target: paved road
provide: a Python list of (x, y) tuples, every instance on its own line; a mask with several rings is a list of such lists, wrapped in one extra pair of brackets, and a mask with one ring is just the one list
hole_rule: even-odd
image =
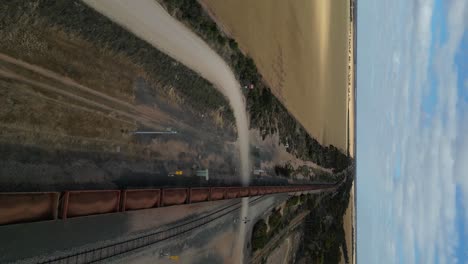
[[(156, 244), (143, 249), (134, 251), (126, 255), (111, 260), (117, 263), (175, 263), (169, 256), (177, 256), (180, 261), (176, 263), (198, 263), (202, 264), (209, 263), (246, 263), (247, 259), (243, 256), (239, 254), (239, 245), (238, 241), (240, 230), (243, 226), (248, 230), (252, 229), (255, 222), (254, 219), (257, 219), (283, 202), (288, 198), (288, 194), (272, 194), (264, 197), (250, 205), (248, 215), (249, 222), (245, 223), (239, 220), (241, 216), (240, 209), (213, 222), (206, 226), (193, 231), (185, 235), (167, 240), (163, 243)], [(250, 240), (250, 236), (247, 236), (246, 241)]]
[(236, 199), (179, 206), (166, 207), (122, 213), (73, 218), (62, 221), (61, 220), (4, 226), (0, 226), (0, 263), (7, 263), (27, 258), (31, 262), (55, 255), (61, 255), (98, 247), (114, 243), (131, 238), (138, 237), (149, 232), (153, 233), (161, 229), (165, 229), (183, 223), (210, 213), (226, 206), (236, 203)]

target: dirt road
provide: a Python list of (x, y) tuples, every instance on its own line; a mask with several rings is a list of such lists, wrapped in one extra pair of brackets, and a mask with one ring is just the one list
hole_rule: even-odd
[(293, 239), (294, 234), (291, 234), (280, 243), (275, 250), (268, 255), (266, 262), (266, 264), (288, 264), (289, 256), (291, 249), (291, 239)]
[(249, 158), (248, 125), (245, 104), (241, 92), (240, 86), (230, 68), (217, 53), (212, 50), (204, 41), (178, 21), (170, 16), (158, 2), (151, 0), (130, 1), (120, 0), (84, 0), (85, 3), (107, 17), (149, 43), (200, 74), (206, 79), (212, 83), (228, 98), (234, 113), (238, 135), (238, 139), (241, 156), (241, 168), (244, 184), (248, 184), (249, 170)]
[[(144, 83), (139, 86), (135, 85), (135, 99), (126, 100), (91, 86), (85, 85), (64, 75), (50, 70), (47, 65), (30, 63), (0, 52), (0, 150), (0, 185), (2, 190), (28, 191), (35, 190), (58, 190), (65, 188), (81, 188), (83, 184), (92, 184), (93, 188), (111, 188), (120, 182), (135, 181), (163, 181), (168, 171), (190, 168), (194, 164), (205, 167), (209, 167), (214, 176), (224, 177), (215, 170), (225, 171), (225, 175), (234, 175), (237, 161), (228, 166), (226, 161), (239, 152), (226, 143), (227, 138), (223, 136), (206, 120), (198, 119), (189, 111), (185, 111), (156, 96), (137, 93), (142, 89), (145, 93), (149, 89)], [(130, 132), (139, 129), (162, 130), (173, 129), (179, 132), (177, 135), (153, 137), (147, 136), (133, 136)], [(108, 90), (116, 90), (116, 83), (103, 83), (109, 86)], [(138, 102), (143, 97), (152, 103)]]
[(264, 257), (268, 254), (270, 254), (273, 249), (277, 246), (277, 242), (281, 239), (284, 238), (285, 233), (286, 234), (302, 223), (303, 220), (309, 213), (308, 209), (291, 220), (288, 226), (284, 228), (271, 239), (268, 242), (266, 246), (262, 249), (258, 251), (256, 251), (252, 258), (251, 263), (260, 263), (263, 257)]
[(287, 246), (286, 254), (285, 255), (282, 262), (284, 264), (288, 263), (286, 262), (288, 258), (289, 252), (291, 248), (290, 243), (290, 239), (289, 236), (286, 240)]
[[(175, 122), (168, 115), (163, 116), (155, 111), (151, 112), (151, 116), (139, 109), (135, 106), (118, 99), (99, 92), (79, 84), (70, 79), (66, 78), (46, 69), (16, 59), (0, 53), (0, 62), (3, 64), (10, 64), (17, 69), (29, 71), (34, 74), (40, 75), (44, 79), (49, 80), (44, 82), (33, 80), (15, 73), (10, 70), (4, 69), (0, 69), (0, 75), (11, 80), (20, 81), (73, 99), (85, 104), (105, 110), (110, 111), (133, 120), (139, 121), (143, 124), (153, 128), (161, 130), (163, 129), (159, 124), (163, 122)], [(51, 82), (65, 85), (57, 89), (57, 85), (50, 85)]]

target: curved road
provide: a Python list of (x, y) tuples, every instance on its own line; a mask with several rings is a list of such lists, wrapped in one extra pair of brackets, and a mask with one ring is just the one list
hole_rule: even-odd
[[(248, 185), (250, 176), (249, 153), (249, 139), (248, 122), (245, 104), (240, 86), (227, 63), (200, 38), (177, 20), (170, 16), (160, 4), (153, 0), (130, 1), (124, 0), (82, 0), (88, 5), (145, 41), (154, 46), (198, 73), (213, 84), (223, 94), (228, 98), (234, 113), (238, 135), (238, 144), (240, 152), (242, 184)], [(245, 236), (245, 225), (239, 231), (237, 247), (239, 256), (243, 256)], [(243, 198), (240, 219), (246, 218), (248, 211), (248, 198)]]
[(157, 1), (151, 0), (140, 0), (136, 1), (118, 0), (82, 0), (88, 5), (113, 21), (147, 42), (185, 65), (198, 73), (213, 84), (222, 93), (228, 98), (234, 113), (238, 135), (239, 148), (241, 153), (242, 179), (244, 184), (247, 185), (249, 178), (249, 152), (248, 125), (245, 104), (240, 86), (231, 70), (225, 61), (214, 51), (203, 40), (177, 20), (170, 16), (162, 6)]

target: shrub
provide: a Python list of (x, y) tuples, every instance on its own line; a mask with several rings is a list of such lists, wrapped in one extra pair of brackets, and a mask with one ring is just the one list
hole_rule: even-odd
[(267, 230), (267, 226), (264, 220), (262, 220), (264, 219), (260, 220), (254, 225), (252, 235), (252, 240), (251, 238), (252, 244), (252, 248), (254, 251), (263, 248), (266, 244), (268, 240)]
[(271, 214), (269, 215), (268, 219), (268, 223), (270, 228), (270, 232), (273, 233), (275, 232), (281, 223), (282, 217), (280, 210), (273, 210)]
[(295, 196), (291, 197), (291, 198), (287, 200), (286, 207), (289, 207), (287, 208), (294, 206), (298, 204), (300, 199), (299, 196)]

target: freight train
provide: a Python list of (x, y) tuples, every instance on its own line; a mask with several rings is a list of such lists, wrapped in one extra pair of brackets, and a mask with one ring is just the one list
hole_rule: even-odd
[(338, 184), (316, 184), (314, 185), (263, 186), (237, 187), (202, 187), (180, 188), (137, 189), (115, 190), (88, 190), (53, 192), (12, 192), (0, 193), (0, 225), (52, 220), (60, 219), (64, 220), (68, 218), (146, 209), (203, 202), (265, 195), (279, 193), (293, 193), (332, 189)]

